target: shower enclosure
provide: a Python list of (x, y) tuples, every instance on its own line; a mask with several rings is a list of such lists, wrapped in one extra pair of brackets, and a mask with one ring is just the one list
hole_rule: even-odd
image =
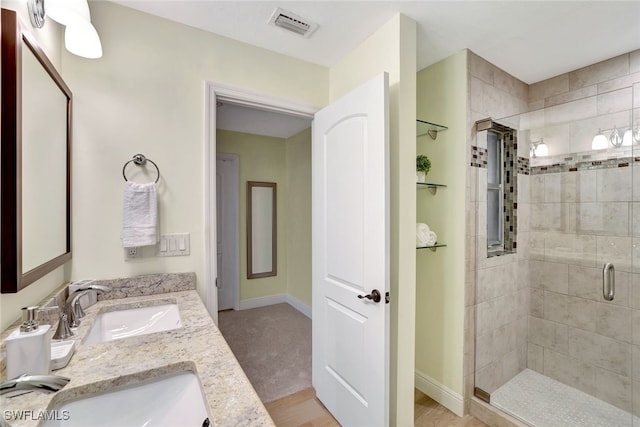
[(484, 130), (478, 132), (476, 143), (487, 160), (487, 168), (479, 169), (477, 183), (478, 204), (477, 219), (477, 235), (475, 314), (475, 396), (521, 421), (536, 426), (640, 426), (640, 82), (611, 92), (599, 85), (596, 94), (551, 102), (543, 108), (483, 124)]

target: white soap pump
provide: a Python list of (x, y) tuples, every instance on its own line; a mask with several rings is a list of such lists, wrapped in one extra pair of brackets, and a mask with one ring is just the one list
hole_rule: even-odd
[(41, 308), (37, 306), (22, 307), (22, 325), (8, 336), (6, 340), (6, 364), (7, 378), (10, 379), (17, 377), (23, 374), (34, 375), (47, 375), (50, 373), (51, 358), (51, 336), (50, 325), (44, 325), (40, 326), (37, 319), (38, 314), (42, 311), (57, 309), (59, 307), (51, 307)]

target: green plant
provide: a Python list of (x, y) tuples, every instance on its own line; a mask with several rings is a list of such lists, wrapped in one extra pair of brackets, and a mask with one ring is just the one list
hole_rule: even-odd
[(431, 163), (429, 159), (426, 155), (418, 155), (416, 158), (416, 170), (419, 172), (423, 172), (426, 174), (428, 173), (431, 167)]

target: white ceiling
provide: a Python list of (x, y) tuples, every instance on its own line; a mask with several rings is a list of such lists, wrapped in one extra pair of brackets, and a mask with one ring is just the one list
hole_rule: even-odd
[[(533, 83), (640, 48), (640, 1), (430, 1), (426, 0), (408, 1), (304, 1), (136, 0), (111, 0), (120, 4), (247, 43), (325, 66), (332, 66), (398, 12), (403, 13), (418, 22), (417, 51), (418, 71), (464, 48), (468, 48), (497, 66), (527, 83)], [(320, 24), (318, 30), (308, 39), (266, 24), (277, 6)]]
[[(500, 1), (432, 1), (426, 0), (404, 1), (327, 1), (167, 0), (110, 0), (122, 5), (270, 50), (328, 67), (336, 63), (397, 13), (402, 13), (417, 21), (417, 70), (422, 69), (463, 49), (467, 48), (516, 77), (530, 84), (640, 48), (640, 1), (528, 1), (522, 0)], [(218, 128), (282, 137), (288, 137), (307, 127), (309, 122), (303, 125), (303, 120), (225, 104), (218, 112)], [(320, 24), (317, 30), (309, 39), (266, 24), (277, 6)]]
[(288, 138), (311, 126), (311, 120), (282, 114), (235, 105), (225, 104), (218, 104), (216, 118), (216, 128), (219, 129), (280, 138)]

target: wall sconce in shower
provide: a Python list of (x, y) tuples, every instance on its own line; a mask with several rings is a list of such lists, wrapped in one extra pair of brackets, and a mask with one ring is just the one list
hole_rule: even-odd
[(600, 150), (608, 148), (609, 141), (608, 141), (607, 137), (603, 134), (601, 129), (599, 129), (598, 133), (595, 135), (592, 141), (592, 150)]
[(600, 150), (608, 148), (610, 145), (616, 148), (626, 146), (631, 146), (634, 144), (640, 144), (640, 126), (635, 129), (630, 128), (624, 132), (623, 136), (620, 135), (620, 131), (614, 126), (608, 139), (600, 128), (598, 132), (594, 137), (592, 141), (592, 150)]
[(95, 28), (91, 23), (90, 11), (87, 0), (46, 0), (45, 9), (47, 16), (65, 26), (65, 46), (68, 51), (74, 54), (82, 57), (94, 59), (102, 57), (102, 48), (99, 36)]
[(544, 143), (542, 139), (539, 141), (530, 143), (530, 158), (544, 157), (548, 156), (548, 146)]
[(610, 142), (612, 146), (617, 148), (623, 145), (623, 140), (619, 133), (619, 132), (615, 126), (614, 127), (614, 128), (609, 139)]
[(623, 138), (622, 146), (631, 146), (633, 143), (638, 144), (640, 143), (640, 126), (639, 126), (634, 129), (630, 128), (624, 133)]

